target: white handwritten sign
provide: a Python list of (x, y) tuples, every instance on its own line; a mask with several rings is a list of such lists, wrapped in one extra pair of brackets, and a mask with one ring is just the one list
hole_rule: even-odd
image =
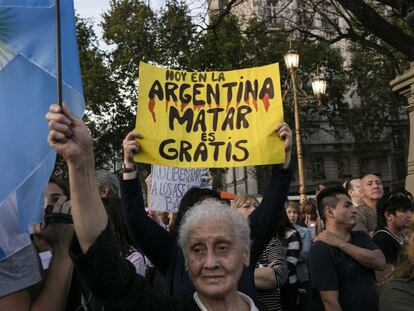
[(206, 183), (206, 175), (208, 175), (208, 169), (184, 168), (171, 167), (154, 165), (152, 167), (151, 197), (150, 200), (150, 209), (156, 211), (177, 212), (179, 204), (182, 198), (187, 191), (189, 189), (193, 187), (203, 187)]

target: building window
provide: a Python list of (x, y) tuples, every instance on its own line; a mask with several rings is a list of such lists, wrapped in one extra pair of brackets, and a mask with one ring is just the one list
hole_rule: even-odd
[(338, 163), (338, 177), (344, 179), (349, 178), (352, 176), (351, 171), (351, 163), (349, 158), (340, 158), (337, 163)]
[(335, 8), (331, 3), (325, 2), (323, 11), (321, 18), (321, 25), (323, 30), (328, 36), (332, 35), (336, 32), (336, 28), (339, 27), (339, 18)]
[(266, 11), (266, 18), (268, 23), (272, 25), (276, 25), (277, 23), (277, 1), (275, 0), (271, 0), (267, 2)]
[(221, 0), (217, 1), (219, 2), (219, 10), (223, 10), (226, 9), (226, 8), (228, 4), (228, 0)]
[(313, 161), (313, 166), (312, 164), (313, 172), (313, 179), (323, 179), (325, 178), (325, 174), (324, 159), (322, 158), (315, 158)]
[(298, 18), (298, 23), (302, 28), (307, 29), (313, 26), (313, 18), (304, 8), (300, 7), (299, 6), (297, 10)]
[(361, 161), (361, 174), (359, 175), (363, 176), (370, 173), (377, 174), (381, 175), (380, 174), (380, 167), (378, 162), (376, 158), (372, 157), (363, 157)]

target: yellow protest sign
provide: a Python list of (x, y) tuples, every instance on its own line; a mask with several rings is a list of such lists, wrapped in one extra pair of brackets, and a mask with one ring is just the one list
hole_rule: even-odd
[(284, 145), (275, 131), (276, 126), (283, 121), (283, 113), (278, 64), (240, 70), (213, 72), (190, 72), (160, 68), (140, 62), (139, 97), (136, 124), (136, 130), (145, 137), (139, 141), (142, 151), (133, 159), (138, 162), (180, 167), (230, 167), (284, 163)]

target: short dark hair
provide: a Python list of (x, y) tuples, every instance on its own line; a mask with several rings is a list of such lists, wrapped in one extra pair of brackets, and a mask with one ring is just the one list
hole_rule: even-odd
[(387, 224), (385, 213), (387, 212), (393, 215), (398, 211), (404, 212), (408, 210), (413, 210), (413, 198), (412, 194), (404, 189), (393, 192), (387, 195), (382, 197), (377, 203), (376, 207), (377, 213), (377, 223), (378, 227), (385, 227)]
[(326, 206), (329, 205), (335, 208), (338, 201), (337, 195), (341, 194), (345, 195), (349, 198), (349, 195), (345, 188), (344, 189), (341, 185), (340, 187), (330, 187), (326, 188), (320, 192), (319, 193), (317, 197), (317, 206), (320, 217), (324, 222), (326, 222), (326, 218), (325, 211)]
[(68, 188), (68, 184), (63, 180), (54, 175), (51, 175), (49, 179), (48, 184), (52, 183), (56, 185), (61, 189), (65, 196), (69, 199), (70, 195), (69, 189)]
[(318, 193), (324, 189), (328, 188), (341, 187), (342, 187), (342, 183), (336, 180), (329, 180), (322, 183), (318, 183), (316, 186), (315, 192), (316, 192), (318, 196)]

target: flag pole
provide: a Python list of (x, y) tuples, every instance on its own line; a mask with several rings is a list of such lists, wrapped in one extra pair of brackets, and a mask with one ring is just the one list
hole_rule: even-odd
[(61, 65), (62, 67), (61, 60), (61, 29), (60, 8), (60, 0), (56, 0), (56, 54), (56, 71), (57, 77), (56, 75), (57, 85), (57, 99), (59, 106), (62, 106), (62, 76)]

